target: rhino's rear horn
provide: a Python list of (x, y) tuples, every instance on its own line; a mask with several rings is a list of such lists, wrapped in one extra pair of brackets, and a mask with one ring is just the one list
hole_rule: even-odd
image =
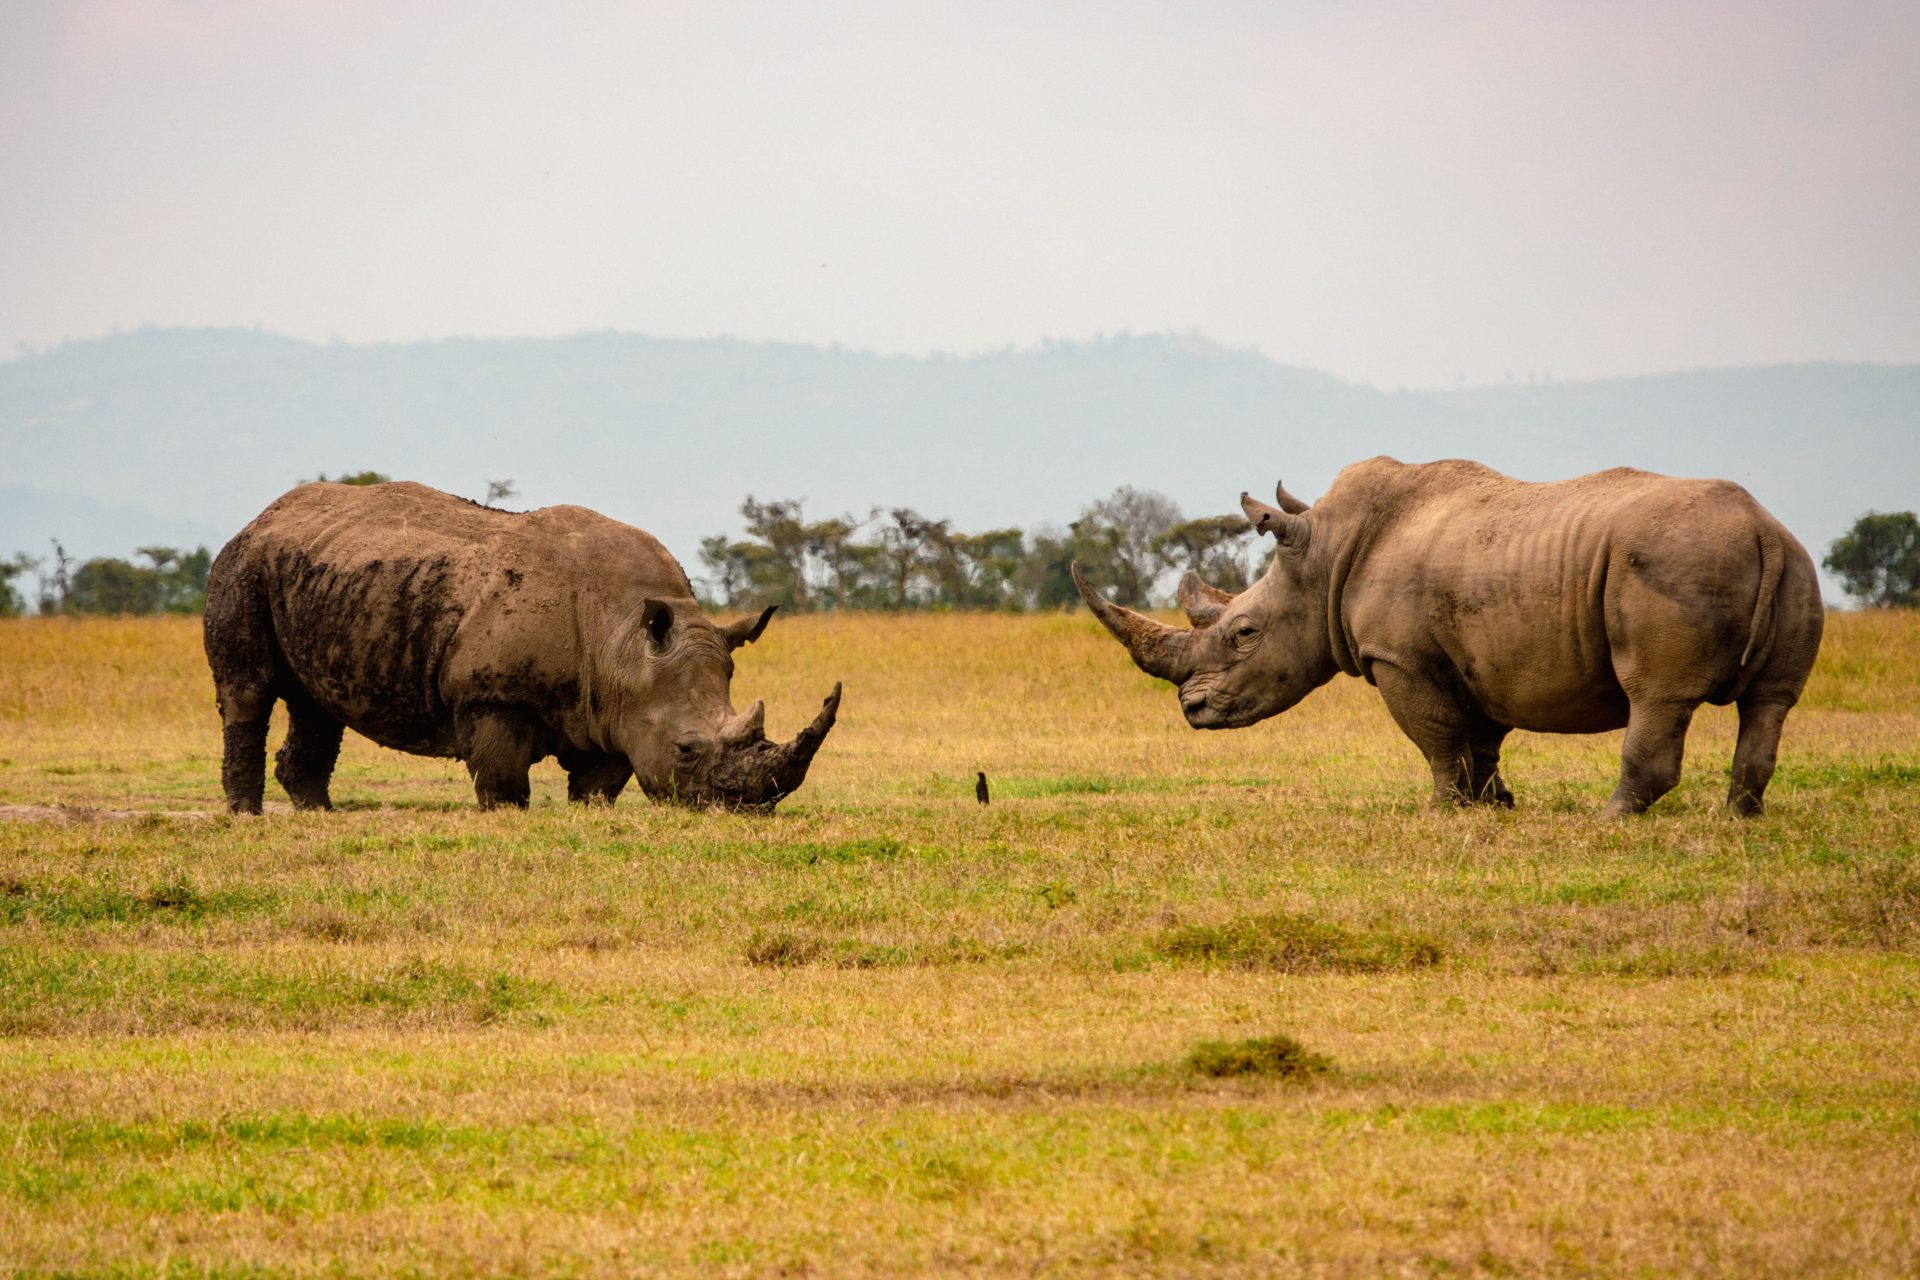
[(1137, 666), (1149, 674), (1179, 684), (1192, 674), (1192, 663), (1188, 651), (1193, 633), (1165, 625), (1106, 600), (1086, 580), (1078, 564), (1070, 564), (1070, 572), (1079, 591), (1089, 608), (1111, 634), (1125, 645)]
[(1227, 603), (1233, 598), (1232, 594), (1208, 584), (1193, 570), (1189, 569), (1180, 579), (1176, 597), (1195, 628), (1208, 626), (1217, 619)]
[(1276, 480), (1275, 489), (1276, 503), (1282, 511), (1294, 515), (1305, 515), (1310, 509), (1310, 505), (1291, 494), (1280, 480)]
[(736, 716), (721, 729), (720, 736), (723, 742), (730, 744), (758, 741), (764, 738), (764, 724), (765, 710), (764, 701), (757, 700), (747, 711)]

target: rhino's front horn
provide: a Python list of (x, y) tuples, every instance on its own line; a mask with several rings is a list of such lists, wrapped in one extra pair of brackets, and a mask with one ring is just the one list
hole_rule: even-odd
[(1149, 674), (1179, 684), (1192, 673), (1188, 651), (1192, 633), (1162, 624), (1107, 600), (1092, 588), (1075, 562), (1070, 565), (1070, 571), (1077, 588), (1090, 609), (1110, 633), (1126, 647), (1137, 666)]
[(764, 723), (765, 709), (763, 701), (757, 700), (747, 711), (736, 716), (721, 728), (720, 737), (723, 742), (733, 744), (756, 741), (764, 738)]
[(781, 756), (775, 767), (775, 781), (781, 795), (790, 794), (802, 784), (814, 755), (835, 723), (842, 692), (841, 684), (837, 683), (813, 722), (801, 730), (792, 741), (781, 748)]
[(1233, 599), (1232, 594), (1208, 584), (1193, 570), (1189, 569), (1182, 577), (1178, 585), (1177, 598), (1194, 627), (1205, 627), (1217, 620), (1225, 605)]

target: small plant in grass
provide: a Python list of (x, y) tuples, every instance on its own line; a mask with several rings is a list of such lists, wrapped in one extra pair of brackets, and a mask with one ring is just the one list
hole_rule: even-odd
[(1203, 1041), (1187, 1056), (1186, 1065), (1193, 1072), (1210, 1077), (1265, 1076), (1289, 1079), (1305, 1079), (1330, 1072), (1334, 1067), (1330, 1058), (1309, 1050), (1290, 1035), (1278, 1034), (1273, 1036), (1229, 1041)]

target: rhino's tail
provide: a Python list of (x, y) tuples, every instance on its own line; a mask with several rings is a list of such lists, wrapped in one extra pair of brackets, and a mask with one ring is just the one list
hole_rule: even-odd
[(1738, 684), (1743, 688), (1770, 653), (1774, 636), (1776, 602), (1784, 569), (1785, 555), (1779, 535), (1773, 528), (1763, 528), (1758, 536), (1761, 555), (1761, 580), (1752, 618), (1748, 642), (1739, 662)]

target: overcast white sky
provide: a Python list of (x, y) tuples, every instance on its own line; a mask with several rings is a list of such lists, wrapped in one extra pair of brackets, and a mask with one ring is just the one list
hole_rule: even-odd
[(1224, 343), (1383, 386), (1608, 375), (1782, 360), (1920, 361), (1920, 5), (1908, 0), (1288, 4), (498, 3), (491, 0), (7, 0), (0, 7), (0, 352), (146, 324), (241, 324), (346, 341), (617, 330), (831, 342), (890, 352), (961, 351), (1118, 331), (1198, 330)]

